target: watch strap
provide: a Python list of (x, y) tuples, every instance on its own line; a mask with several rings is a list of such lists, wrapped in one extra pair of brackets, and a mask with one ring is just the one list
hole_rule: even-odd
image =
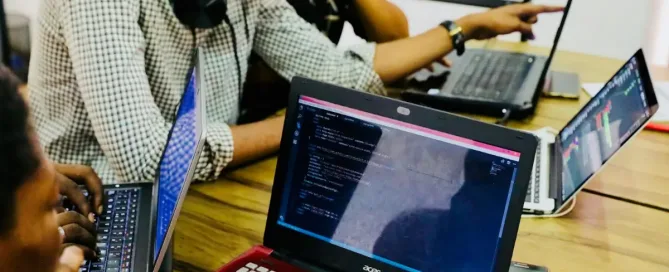
[(461, 27), (454, 22), (449, 20), (442, 22), (441, 26), (445, 27), (449, 33), (453, 46), (456, 51), (458, 56), (461, 56), (465, 51), (465, 38)]

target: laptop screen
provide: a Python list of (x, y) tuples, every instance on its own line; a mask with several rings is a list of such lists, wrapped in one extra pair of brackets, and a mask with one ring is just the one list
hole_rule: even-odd
[(171, 130), (158, 170), (158, 181), (157, 218), (155, 226), (154, 262), (155, 262), (165, 239), (171, 221), (173, 217), (178, 199), (187, 179), (188, 170), (194, 158), (197, 148), (197, 140), (198, 138), (196, 124), (196, 84), (195, 73), (192, 72), (188, 83), (177, 111), (175, 122)]
[(637, 131), (651, 118), (651, 109), (648, 103), (639, 64), (643, 63), (635, 56), (627, 62), (624, 66), (582, 110), (574, 118), (559, 134), (563, 163), (563, 171), (562, 175), (563, 185), (562, 197), (565, 201), (588, 180), (595, 172), (599, 170), (608, 159)]
[(407, 271), (492, 271), (517, 170), (520, 153), (342, 106), (301, 95), (297, 108), (298, 114), (292, 141), (286, 181), (279, 213), (278, 225)]

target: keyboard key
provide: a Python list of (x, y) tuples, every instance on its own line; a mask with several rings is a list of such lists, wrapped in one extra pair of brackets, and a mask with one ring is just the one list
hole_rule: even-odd
[(93, 264), (104, 264), (106, 259), (107, 258), (101, 257), (100, 257), (96, 259), (91, 262)]
[(252, 270), (247, 269), (249, 268), (243, 267), (239, 269), (235, 272), (248, 272)]
[(99, 242), (106, 242), (109, 238), (109, 236), (107, 235), (98, 235), (97, 240)]
[(114, 224), (112, 228), (114, 230), (125, 229), (125, 224)]
[(109, 268), (109, 267), (104, 271), (109, 272), (119, 272), (119, 269), (117, 268)]
[(99, 263), (97, 264), (91, 264), (91, 270), (95, 270), (96, 269), (100, 270), (104, 268), (104, 264)]
[(110, 252), (108, 256), (106, 257), (111, 258), (121, 258), (121, 251), (113, 251), (115, 252)]
[(101, 242), (99, 242), (96, 244), (97, 248), (105, 248), (107, 247), (107, 243)]
[(109, 228), (99, 228), (98, 231), (99, 234), (109, 234), (110, 231)]
[(261, 272), (269, 272), (269, 269), (268, 269), (264, 267), (261, 266), (257, 268), (256, 271)]
[(107, 263), (107, 268), (111, 268), (110, 267), (114, 268), (118, 268), (120, 265), (120, 259), (109, 259)]
[(247, 268), (254, 269), (258, 267), (258, 265), (254, 263), (247, 263), (246, 266)]
[(109, 246), (109, 250), (122, 250), (123, 245), (121, 244), (112, 244)]

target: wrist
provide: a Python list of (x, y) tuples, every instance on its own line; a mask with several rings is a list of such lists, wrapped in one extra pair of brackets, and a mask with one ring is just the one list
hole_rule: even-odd
[(472, 15), (467, 15), (454, 22), (461, 27), (463, 35), (464, 35), (466, 41), (471, 39), (473, 34), (476, 30), (477, 26), (476, 21), (475, 19), (472, 19)]

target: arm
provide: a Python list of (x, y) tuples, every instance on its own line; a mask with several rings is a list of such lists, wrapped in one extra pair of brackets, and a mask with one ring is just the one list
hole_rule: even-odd
[[(172, 123), (163, 118), (151, 92), (145, 68), (144, 51), (145, 44), (144, 35), (137, 22), (139, 18), (139, 0), (116, 0), (114, 1), (60, 1), (60, 27), (67, 45), (78, 87), (95, 136), (110, 164), (120, 178), (127, 181), (153, 180)], [(208, 124), (205, 147), (199, 160), (196, 178), (203, 180), (215, 178), (225, 165), (232, 159), (233, 147), (232, 135), (229, 127), (223, 123), (212, 122)]]
[(344, 52), (336, 49), (334, 44), (311, 25), (298, 16), (294, 9), (284, 0), (258, 0), (260, 6), (256, 31), (254, 36), (253, 49), (268, 65), (283, 77), (289, 80), (293, 77), (298, 75), (350, 88), (378, 93), (385, 93), (383, 83), (372, 68), (375, 49), (374, 44), (366, 44), (359, 47), (357, 51), (348, 51)]
[(380, 43), (405, 38), (409, 36), (409, 31), (408, 22), (404, 12), (395, 5), (385, 0), (354, 0), (355, 13), (360, 20), (364, 29), (370, 40)]
[(280, 117), (275, 117), (265, 120), (240, 126), (232, 127), (232, 133), (234, 140), (234, 148), (235, 152), (230, 166), (234, 166), (263, 157), (278, 151), (279, 149), (284, 121), (284, 116)]
[[(374, 61), (374, 68), (384, 82), (389, 83), (405, 77), (415, 71), (424, 67), (450, 53), (453, 49), (449, 33), (445, 28), (439, 26), (415, 37), (377, 45)], [(462, 28), (466, 39), (489, 39), (499, 35), (515, 32), (521, 32), (532, 36), (532, 24), (537, 22), (537, 15), (541, 13), (562, 11), (564, 8), (524, 4), (520, 5), (512, 5), (482, 13), (469, 15), (455, 21)], [(522, 21), (524, 17), (530, 18), (527, 23)]]

